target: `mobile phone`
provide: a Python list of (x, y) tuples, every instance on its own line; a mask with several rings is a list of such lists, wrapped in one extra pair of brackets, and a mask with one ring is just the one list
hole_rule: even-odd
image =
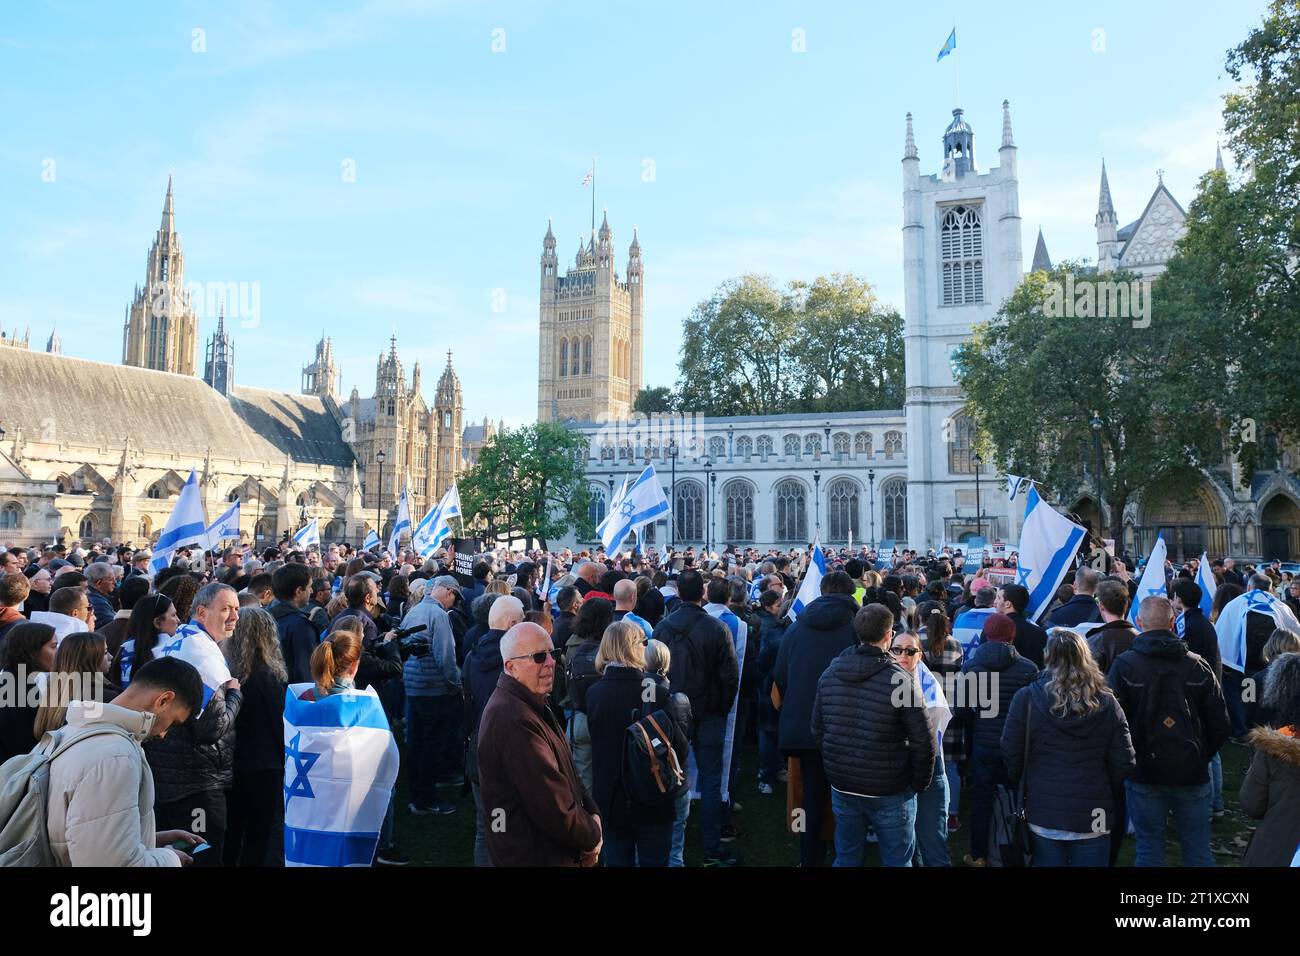
[(211, 850), (211, 845), (205, 843), (201, 843), (186, 852), (193, 858), (197, 858), (202, 853)]

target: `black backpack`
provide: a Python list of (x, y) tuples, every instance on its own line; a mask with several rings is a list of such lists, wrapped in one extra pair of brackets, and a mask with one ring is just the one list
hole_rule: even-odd
[(574, 649), (567, 663), (565, 675), (568, 694), (576, 710), (586, 713), (586, 692), (600, 677), (596, 670), (595, 663), (600, 643), (592, 641), (584, 641)]
[(681, 728), (662, 708), (644, 716), (640, 716), (627, 728), (622, 763), (622, 783), (630, 805), (648, 808), (662, 807), (674, 804), (687, 785), (686, 773), (678, 757), (678, 748), (684, 749), (687, 741)]
[(1196, 663), (1185, 658), (1182, 664), (1170, 667), (1158, 666), (1153, 668), (1147, 690), (1143, 720), (1145, 734), (1144, 752), (1137, 755), (1143, 773), (1151, 783), (1159, 785), (1191, 785), (1199, 783), (1209, 758), (1203, 753), (1203, 735), (1198, 715), (1194, 712), (1187, 698), (1187, 663)]

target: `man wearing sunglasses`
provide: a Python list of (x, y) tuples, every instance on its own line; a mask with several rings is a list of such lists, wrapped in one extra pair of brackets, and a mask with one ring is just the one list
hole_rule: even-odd
[(478, 769), (488, 852), (492, 866), (595, 866), (602, 844), (601, 826), (598, 807), (581, 782), (562, 728), (545, 700), (554, 685), (557, 653), (548, 634), (538, 624), (523, 622), (512, 626), (499, 641), (504, 669), (482, 715), (478, 738)]

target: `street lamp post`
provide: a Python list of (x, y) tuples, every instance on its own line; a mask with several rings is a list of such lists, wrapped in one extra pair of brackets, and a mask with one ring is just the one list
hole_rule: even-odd
[(710, 487), (710, 500), (711, 504), (710, 511), (710, 547), (716, 546), (715, 535), (716, 509), (716, 484), (717, 476), (716, 472), (710, 472), (708, 476)]
[(825, 443), (824, 446), (824, 452), (828, 457), (832, 454), (831, 441), (831, 429), (830, 424), (828, 421), (824, 428)]
[(386, 459), (386, 454), (382, 448), (376, 452), (375, 459), (378, 465), (378, 481), (376, 499), (377, 522), (376, 533), (382, 540), (383, 533), (382, 524), (382, 518), (383, 466)]
[(813, 476), (815, 491), (815, 521), (816, 535), (819, 540), (820, 534), (820, 504), (819, 500), (820, 470), (815, 470)]
[(675, 491), (675, 471), (678, 449), (674, 438), (669, 438), (668, 453), (671, 463), (671, 492), (670, 551), (675, 549), (676, 513), (677, 501)]
[(734, 442), (733, 437), (734, 429), (734, 425), (728, 425), (728, 462), (734, 461)]
[(1098, 527), (1095, 532), (1101, 537), (1102, 514), (1102, 470), (1103, 464), (1101, 440), (1101, 431), (1103, 422), (1095, 411), (1090, 421), (1090, 426), (1093, 432), (1094, 444), (1096, 456), (1095, 485)]
[(712, 463), (709, 457), (705, 455), (703, 465), (705, 475), (706, 497), (706, 529), (704, 549), (707, 556), (711, 542), (712, 500), (712, 494), (710, 488), (710, 479), (712, 475)]
[(977, 452), (974, 457), (975, 469), (975, 482), (977, 521), (976, 537), (982, 537), (982, 517), (980, 487), (980, 473), (983, 462), (982, 456)]
[(874, 469), (869, 469), (868, 474), (870, 505), (870, 527), (871, 547), (874, 551), (876, 545), (874, 534), (874, 484), (875, 476)]

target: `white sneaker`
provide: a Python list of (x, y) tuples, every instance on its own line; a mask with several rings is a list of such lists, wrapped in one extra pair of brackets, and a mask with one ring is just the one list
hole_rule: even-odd
[(774, 792), (772, 785), (766, 782), (760, 782), (758, 785), (758, 792), (763, 795), (770, 795)]

